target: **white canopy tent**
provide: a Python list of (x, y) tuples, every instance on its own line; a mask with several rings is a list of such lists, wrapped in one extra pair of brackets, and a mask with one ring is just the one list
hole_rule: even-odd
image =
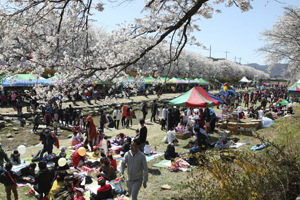
[(245, 76), (238, 82), (242, 82), (249, 83), (250, 82)]

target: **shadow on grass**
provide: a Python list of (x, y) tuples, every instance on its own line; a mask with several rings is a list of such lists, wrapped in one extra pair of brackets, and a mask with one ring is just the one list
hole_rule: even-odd
[(151, 123), (148, 122), (144, 125), (153, 125), (155, 124)]
[(157, 169), (148, 168), (148, 172), (151, 174), (156, 176), (161, 175), (161, 171)]

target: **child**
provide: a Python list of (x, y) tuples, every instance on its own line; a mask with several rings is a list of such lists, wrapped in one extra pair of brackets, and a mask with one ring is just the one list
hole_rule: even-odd
[(139, 138), (139, 129), (136, 129), (136, 134), (135, 139)]
[(54, 131), (54, 132), (56, 136), (60, 136), (61, 135), (57, 133), (58, 127), (58, 122), (57, 121), (59, 120), (55, 119), (53, 123)]
[(111, 164), (116, 171), (117, 169), (116, 157), (115, 160), (111, 154), (107, 156), (111, 163)]
[(66, 157), (65, 147), (63, 146), (61, 147), (60, 148), (61, 152), (59, 153), (59, 157), (67, 158)]
[(146, 141), (144, 149), (144, 154), (146, 155), (150, 155), (151, 153), (151, 149), (148, 141)]
[(54, 117), (54, 121), (58, 121), (58, 114), (59, 113), (55, 112)]
[(17, 185), (16, 183), (20, 178), (20, 176), (15, 172), (10, 170), (12, 169), (12, 163), (7, 163), (5, 169), (6, 167), (6, 171), (1, 174), (0, 178), (1, 182), (5, 185), (6, 196), (8, 200), (12, 199), (11, 198), (11, 191), (13, 191), (15, 199), (18, 199)]
[(19, 154), (18, 150), (14, 150), (10, 157), (10, 160), (13, 165), (17, 165), (21, 164), (20, 153)]
[(74, 200), (85, 200), (85, 197), (83, 197), (84, 191), (84, 189), (82, 188), (75, 188), (75, 193)]
[(124, 157), (125, 153), (129, 151), (130, 149), (131, 142), (132, 138), (128, 136), (127, 136), (125, 141), (120, 150), (120, 153), (121, 157)]
[(106, 180), (102, 177), (101, 177), (96, 181), (98, 181), (98, 185), (100, 185), (100, 186), (97, 191), (97, 194), (92, 193), (92, 197), (95, 199), (106, 199), (113, 198), (112, 188), (110, 184), (106, 184)]
[(80, 129), (82, 130), (84, 126), (83, 116), (82, 115), (80, 116), (79, 125)]
[(74, 131), (73, 134), (71, 141), (72, 139), (71, 144), (71, 146), (75, 146), (75, 145), (79, 144), (80, 140), (80, 138), (79, 140), (77, 134), (78, 136), (78, 132), (76, 131)]
[(124, 141), (124, 133), (121, 133), (117, 135), (118, 139), (117, 137), (116, 141), (118, 144), (119, 145), (123, 145)]
[(81, 128), (80, 130), (78, 130), (77, 138), (79, 142), (80, 142), (83, 137)]

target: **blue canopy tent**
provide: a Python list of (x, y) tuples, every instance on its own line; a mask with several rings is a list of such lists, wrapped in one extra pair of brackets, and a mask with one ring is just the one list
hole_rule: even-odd
[(211, 98), (219, 102), (220, 105), (221, 103), (222, 105), (223, 101), (222, 99), (211, 94), (207, 92)]
[(40, 84), (46, 86), (52, 85), (52, 81), (48, 79), (42, 78), (43, 77), (35, 78), (27, 76), (30, 78), (25, 77), (27, 78), (26, 79), (21, 76), (23, 75), (17, 75), (14, 79), (10, 76), (7, 76), (2, 82), (2, 86), (5, 87), (23, 87), (34, 86), (38, 84)]

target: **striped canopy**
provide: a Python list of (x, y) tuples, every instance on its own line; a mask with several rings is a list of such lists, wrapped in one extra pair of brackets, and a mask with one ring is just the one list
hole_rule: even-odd
[(201, 78), (199, 79), (194, 79), (197, 80), (200, 84), (201, 85), (208, 85), (209, 83), (203, 79)]
[(300, 83), (298, 83), (294, 85), (289, 88), (288, 89), (288, 93), (291, 94), (299, 94), (300, 92)]
[(219, 104), (219, 101), (218, 101), (214, 99), (201, 87), (193, 87), (192, 89), (180, 96), (168, 102), (168, 105), (172, 106), (191, 107), (202, 107), (202, 108), (215, 106)]

